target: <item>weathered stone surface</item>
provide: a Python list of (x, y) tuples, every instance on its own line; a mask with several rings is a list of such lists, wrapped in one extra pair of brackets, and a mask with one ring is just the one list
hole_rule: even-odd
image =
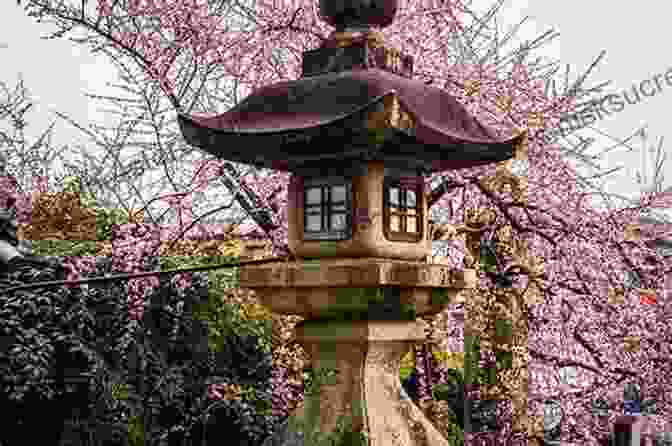
[(373, 316), (378, 310), (374, 308), (376, 304), (391, 303), (388, 296), (378, 295), (380, 291), (387, 295), (394, 291), (395, 303), (400, 307), (413, 307), (416, 316), (421, 316), (438, 313), (448, 305), (461, 302), (461, 290), (474, 287), (476, 282), (476, 270), (455, 270), (446, 265), (375, 258), (328, 258), (309, 262), (300, 261), (286, 262), (280, 261), (262, 265), (241, 267), (239, 286), (253, 289), (261, 302), (273, 312), (281, 314), (295, 314), (308, 318), (322, 318), (324, 313), (343, 312), (360, 313), (368, 311)]
[(330, 286), (353, 287), (368, 287), (391, 286), (437, 287), (461, 289), (475, 287), (476, 271), (471, 269), (457, 270), (441, 264), (429, 264), (423, 261), (409, 261), (380, 258), (365, 257), (361, 258), (322, 258), (318, 260), (292, 261), (240, 267), (240, 286), (252, 288), (257, 287), (321, 287)]
[[(408, 166), (405, 170), (391, 169), (391, 163), (371, 160), (359, 164), (358, 168), (340, 174), (347, 178), (352, 190), (352, 236), (342, 240), (306, 240), (304, 229), (304, 212), (303, 193), (306, 180), (302, 176), (294, 175), (290, 178), (290, 187), (288, 195), (288, 245), (291, 252), (300, 258), (316, 257), (326, 261), (326, 257), (355, 258), (381, 258), (422, 261), (432, 252), (432, 242), (428, 239), (427, 202), (425, 194), (418, 194), (418, 204), (421, 209), (418, 213), (420, 217), (418, 227), (421, 240), (416, 242), (389, 240), (384, 232), (384, 180), (390, 177), (418, 178), (416, 172)], [(306, 170), (303, 175), (310, 175)]]
[[(295, 410), (290, 419), (306, 421), (303, 432), (314, 430), (326, 434), (335, 432), (339, 417), (349, 417), (352, 421), (350, 431), (366, 433), (369, 446), (449, 446), (448, 442), (403, 391), (398, 377), (399, 362), (411, 343), (424, 338), (424, 326), (417, 322), (381, 321), (367, 321), (336, 323), (306, 321), (297, 327), (297, 338), (311, 354), (315, 368), (326, 368), (337, 372), (332, 381), (321, 384), (316, 399), (308, 399)], [(310, 444), (304, 436), (291, 430), (286, 422), (263, 446), (287, 446)]]

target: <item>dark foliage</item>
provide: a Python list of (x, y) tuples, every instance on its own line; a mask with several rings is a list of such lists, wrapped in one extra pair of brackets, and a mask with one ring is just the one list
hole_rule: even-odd
[[(0, 432), (1, 442), (6, 446), (30, 444), (58, 444), (60, 438), (70, 433), (64, 426), (97, 423), (105, 444), (124, 444), (124, 437), (119, 435), (119, 427), (124, 424), (121, 412), (123, 408), (104, 390), (119, 378), (119, 358), (123, 358), (130, 339), (127, 335), (130, 325), (125, 312), (117, 311), (114, 320), (107, 320), (103, 326), (96, 323), (103, 320), (105, 298), (93, 295), (89, 296), (76, 289), (57, 288), (53, 289), (23, 290), (0, 294), (0, 374), (2, 378), (0, 389), (0, 409), (3, 419), (3, 428)], [(64, 269), (57, 261), (34, 257), (14, 259), (0, 271), (0, 289), (26, 283), (64, 279)], [(121, 443), (114, 443), (114, 436)]]
[[(270, 381), (272, 365), (272, 355), (259, 349), (257, 336), (249, 335), (238, 336), (234, 333), (226, 337), (219, 352), (208, 352), (207, 329), (204, 323), (191, 317), (193, 306), (207, 298), (207, 276), (194, 274), (192, 280), (194, 286), (184, 293), (178, 292), (170, 281), (164, 280), (150, 298), (150, 305), (145, 314), (144, 326), (149, 334), (149, 344), (155, 353), (152, 357), (159, 360), (158, 367), (163, 370), (162, 377), (170, 370), (174, 372), (176, 389), (180, 390), (182, 397), (158, 401), (161, 412), (154, 423), (159, 431), (178, 430), (172, 435), (176, 442), (186, 432), (199, 444), (204, 430), (207, 444), (218, 444), (236, 437), (234, 444), (258, 444), (272, 431), (271, 418), (265, 416), (262, 400), (270, 401)], [(207, 385), (212, 382), (224, 382), (253, 387), (255, 395), (248, 397), (243, 401), (214, 402), (205, 398)], [(157, 393), (162, 396), (178, 395), (166, 390)], [(145, 385), (158, 386), (158, 383), (148, 383), (145, 377)], [(190, 395), (191, 407), (184, 400)], [(141, 375), (147, 377), (146, 368)], [(214, 408), (206, 409), (214, 403)], [(185, 416), (188, 411), (191, 415)]]
[(226, 343), (224, 344), (222, 352), (216, 355), (216, 374), (224, 377), (226, 381), (233, 382), (243, 385), (251, 385), (256, 386), (270, 381), (272, 366), (272, 356), (259, 350), (256, 337), (252, 335), (237, 336), (233, 335), (226, 338)]
[[(0, 391), (0, 411), (3, 415), (0, 443), (4, 446), (31, 444), (124, 446), (129, 444), (129, 416), (140, 416), (144, 425), (142, 434), (146, 445), (201, 446), (205, 431), (207, 444), (221, 444), (236, 438), (233, 444), (258, 444), (273, 431), (273, 419), (263, 401), (270, 401), (271, 354), (260, 351), (255, 336), (228, 336), (221, 352), (209, 352), (206, 325), (191, 315), (192, 306), (207, 297), (207, 275), (193, 273), (193, 286), (184, 292), (176, 289), (169, 277), (162, 277), (160, 286), (146, 296), (148, 304), (141, 322), (129, 320), (123, 282), (98, 283), (71, 289), (64, 287), (14, 291), (0, 297), (0, 372), (3, 376)], [(62, 280), (65, 272), (57, 258), (14, 259), (0, 273), (0, 289), (31, 282)], [(242, 401), (215, 402), (206, 397), (209, 383), (222, 381), (253, 387), (255, 395)], [(101, 276), (110, 272), (111, 259), (99, 259), (94, 275)], [(113, 399), (111, 388), (125, 385), (125, 396)], [(204, 429), (207, 414), (208, 428)]]
[(207, 445), (233, 444), (243, 446), (257, 446), (262, 444), (264, 440), (274, 432), (276, 425), (274, 418), (260, 413), (251, 401), (240, 400), (223, 400), (215, 403), (209, 413), (210, 414), (203, 423), (206, 427), (204, 434)]
[[(164, 444), (179, 444), (188, 433), (192, 445), (200, 445), (205, 434), (206, 445), (213, 445), (231, 441), (235, 444), (260, 444), (263, 439), (272, 432), (271, 418), (264, 415), (260, 400), (270, 401), (269, 383), (271, 375), (272, 355), (259, 350), (257, 337), (251, 335), (239, 336), (233, 333), (226, 338), (221, 351), (215, 353), (208, 351), (206, 326), (189, 315), (195, 300), (188, 296), (192, 290), (181, 297), (170, 282), (163, 281), (160, 288), (152, 294), (150, 306), (145, 314), (144, 325), (148, 334), (146, 342), (147, 349), (143, 355), (148, 362), (137, 370), (139, 377), (136, 388), (143, 384), (146, 395), (154, 395), (155, 404), (148, 403), (145, 407), (156, 407), (150, 424), (155, 432), (152, 436), (167, 435)], [(254, 387), (256, 395), (243, 401), (213, 401), (206, 398), (207, 385), (214, 382), (225, 382)], [(206, 284), (197, 284), (198, 280), (194, 277), (194, 290)], [(172, 377), (172, 390), (166, 377)], [(147, 373), (153, 366), (156, 371)], [(163, 378), (161, 383), (155, 378)]]
[(465, 398), (464, 391), (464, 384), (443, 384), (435, 386), (434, 391), (434, 396), (436, 400), (442, 400), (447, 402), (454, 420), (456, 424), (460, 426), (460, 428), (464, 429)]
[(477, 432), (494, 431), (497, 429), (496, 416), (496, 400), (467, 399), (465, 404), (466, 408), (466, 415), (465, 419), (469, 421), (465, 429), (465, 432)]

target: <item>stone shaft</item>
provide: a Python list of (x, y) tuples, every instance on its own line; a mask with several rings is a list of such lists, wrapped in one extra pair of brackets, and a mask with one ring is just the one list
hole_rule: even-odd
[[(438, 431), (415, 404), (402, 393), (398, 372), (401, 358), (409, 349), (412, 343), (423, 340), (425, 336), (422, 322), (380, 321), (309, 321), (298, 324), (296, 329), (297, 337), (312, 357), (314, 370), (334, 370), (336, 375), (319, 385), (319, 390), (313, 395), (307, 394), (303, 404), (299, 406), (289, 419), (305, 422), (300, 432), (305, 444), (315, 445), (322, 444), (315, 438), (308, 435), (311, 430), (319, 432), (321, 436), (332, 435), (339, 436), (337, 426), (339, 419), (352, 421), (346, 431), (362, 433), (361, 446), (449, 446), (448, 442)], [(290, 444), (289, 441), (269, 444)]]

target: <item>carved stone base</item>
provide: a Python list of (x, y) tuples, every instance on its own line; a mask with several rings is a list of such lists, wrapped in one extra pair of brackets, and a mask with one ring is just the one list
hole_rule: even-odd
[[(424, 339), (424, 328), (421, 322), (376, 321), (332, 322), (305, 321), (297, 327), (297, 340), (302, 343), (313, 359), (314, 370), (333, 370), (337, 374), (318, 385), (315, 394), (306, 393), (304, 403), (299, 405), (283, 428), (265, 442), (264, 446), (312, 445), (332, 445), (326, 438), (331, 435), (337, 445), (346, 436), (358, 433), (359, 443), (346, 440), (344, 444), (367, 446), (449, 446), (448, 442), (425, 416), (423, 412), (403, 393), (398, 373), (401, 358), (408, 350), (412, 342)], [(349, 421), (339, 435), (337, 426), (339, 419)], [(305, 424), (296, 427), (296, 422)], [(312, 437), (309, 432), (317, 432)]]
[(461, 301), (460, 293), (465, 289), (474, 288), (477, 282), (477, 271), (473, 269), (457, 270), (446, 265), (390, 259), (362, 257), (358, 258), (326, 258), (310, 261), (274, 262), (261, 265), (246, 266), (240, 269), (239, 286), (253, 289), (262, 303), (275, 313), (299, 315), (307, 319), (321, 318), (326, 312), (356, 312), (368, 308), (377, 301), (376, 290), (384, 288), (396, 288), (394, 299), (400, 304), (413, 306), (417, 316), (426, 316), (441, 312), (449, 305)]

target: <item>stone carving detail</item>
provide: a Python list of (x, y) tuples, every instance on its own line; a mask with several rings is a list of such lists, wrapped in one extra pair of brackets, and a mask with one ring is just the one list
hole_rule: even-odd
[(419, 276), (417, 267), (413, 265), (394, 265), (390, 270), (389, 276), (391, 281), (395, 282), (404, 283), (417, 283)]
[(443, 268), (442, 267), (439, 271), (440, 277), (440, 284), (443, 285), (449, 285), (453, 283), (453, 275), (452, 275), (450, 270)]

